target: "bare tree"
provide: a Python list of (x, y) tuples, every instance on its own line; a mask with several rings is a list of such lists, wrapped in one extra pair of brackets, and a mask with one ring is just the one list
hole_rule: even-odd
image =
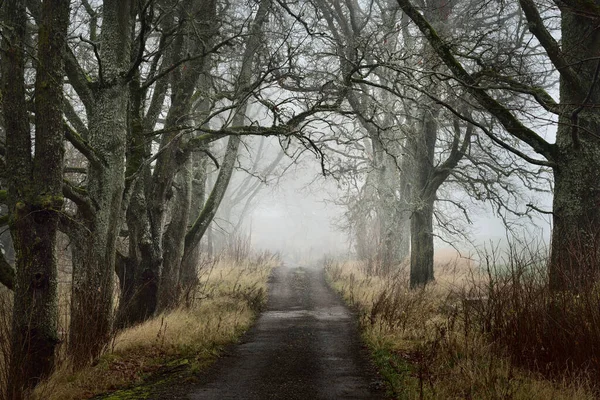
[[(230, 136), (219, 174), (202, 210), (185, 236), (185, 245), (183, 258), (189, 257), (199, 243), (216, 213), (225, 195), (234, 169), (240, 142), (240, 136)], [(261, 33), (270, 11), (271, 5), (271, 0), (261, 0), (247, 37), (244, 50), (238, 82), (240, 90), (236, 94), (238, 98), (245, 98), (250, 94), (246, 91), (252, 80), (255, 55), (259, 49), (261, 42)], [(247, 103), (243, 101), (236, 110), (232, 120), (233, 126), (243, 127), (246, 122)]]
[(79, 143), (89, 160), (87, 175), (87, 185), (85, 193), (69, 187), (69, 196), (78, 206), (77, 216), (78, 224), (72, 228), (71, 234), (74, 238), (73, 253), (73, 282), (72, 287), (69, 348), (76, 365), (86, 363), (97, 356), (107, 341), (112, 328), (113, 284), (117, 232), (121, 219), (121, 205), (124, 188), (125, 156), (128, 118), (127, 109), (129, 76), (131, 55), (131, 38), (137, 9), (131, 0), (125, 1), (107, 0), (102, 3), (102, 27), (97, 47), (97, 79), (90, 83), (86, 74), (76, 60), (67, 61), (67, 74), (70, 82), (77, 92), (87, 111), (88, 129), (87, 144)]
[[(457, 104), (461, 95), (437, 77), (438, 63), (427, 46), (415, 39), (413, 33), (404, 25), (397, 23), (399, 12), (394, 3), (382, 1), (367, 3), (362, 10), (358, 3), (348, 2), (344, 5), (322, 1), (318, 3), (337, 48), (341, 73), (340, 82), (349, 88), (345, 95), (370, 141), (368, 148), (373, 161), (372, 176), (365, 179), (365, 184), (373, 187), (361, 190), (362, 197), (351, 206), (362, 216), (368, 216), (370, 212), (364, 212), (366, 195), (375, 195), (377, 200), (371, 203), (379, 222), (380, 258), (385, 270), (408, 254), (408, 240), (410, 236), (411, 272), (411, 286), (419, 286), (433, 280), (434, 206), (438, 190), (461, 160), (470, 143), (473, 127), (456, 121), (453, 115), (440, 113), (440, 106), (430, 93), (434, 91), (441, 98), (453, 98), (452, 102)], [(450, 7), (441, 8), (434, 1), (426, 7), (437, 22), (448, 18)], [(438, 141), (442, 134), (451, 140)], [(360, 229), (364, 231), (364, 217)]]
[[(544, 90), (526, 79), (513, 79), (501, 69), (488, 70), (485, 57), (480, 56), (474, 65), (444, 39), (409, 0), (399, 0), (398, 3), (419, 29), (451, 73), (480, 104), (502, 124), (510, 139), (492, 135), (492, 139), (500, 143), (507, 150), (520, 155), (533, 164), (551, 167), (554, 177), (553, 226), (550, 282), (554, 289), (572, 289), (596, 280), (597, 270), (598, 209), (596, 205), (599, 193), (596, 183), (598, 179), (598, 151), (600, 144), (596, 134), (597, 130), (594, 107), (598, 99), (597, 83), (599, 70), (597, 61), (588, 57), (597, 47), (596, 35), (597, 19), (600, 15), (596, 6), (567, 1), (554, 2), (543, 9), (532, 0), (519, 1), (520, 12), (508, 14), (507, 20), (516, 25), (523, 16), (532, 37), (544, 48), (546, 57), (537, 62), (538, 66), (552, 68), (560, 74), (560, 104)], [(519, 92), (558, 118), (556, 142), (551, 143), (543, 138), (518, 110), (513, 110), (503, 102), (502, 93)], [(511, 65), (514, 60), (497, 53), (505, 65)], [(509, 8), (500, 3), (494, 7), (501, 12), (506, 12)], [(513, 142), (524, 145), (527, 150), (521, 152)], [(560, 33), (562, 39), (559, 44), (552, 32)], [(528, 150), (541, 155), (543, 159), (528, 155)], [(560, 17), (560, 28), (553, 23), (554, 17)], [(494, 85), (497, 90), (491, 90), (489, 85)]]
[(35, 117), (35, 138), (32, 142), (28, 110), (25, 73), (27, 58), (25, 48), (28, 18), (25, 4), (20, 1), (8, 1), (3, 4), (3, 53), (2, 57), (3, 109), (6, 134), (6, 163), (11, 172), (7, 177), (8, 189), (6, 200), (8, 205), (10, 225), (16, 253), (16, 269), (9, 385), (7, 397), (13, 399), (23, 398), (29, 389), (52, 372), (54, 365), (54, 352), (57, 342), (57, 320), (58, 304), (56, 238), (63, 200), (63, 126), (62, 115), (63, 93), (62, 86), (64, 49), (66, 44), (70, 1), (44, 1), (41, 6), (38, 28), (34, 107)]

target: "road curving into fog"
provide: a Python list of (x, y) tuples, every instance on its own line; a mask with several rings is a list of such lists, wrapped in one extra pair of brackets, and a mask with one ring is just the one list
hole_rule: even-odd
[(385, 399), (380, 384), (367, 359), (366, 351), (361, 344), (354, 316), (325, 284), (323, 269), (281, 267), (276, 269), (270, 283), (270, 293), (266, 311), (262, 313), (254, 327), (244, 336), (242, 343), (236, 346), (213, 366), (187, 394), (187, 398), (195, 400), (212, 399), (309, 399)]

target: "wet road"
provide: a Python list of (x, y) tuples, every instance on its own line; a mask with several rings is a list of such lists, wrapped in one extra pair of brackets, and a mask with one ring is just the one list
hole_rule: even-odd
[(256, 324), (245, 336), (243, 343), (235, 347), (230, 354), (220, 359), (188, 396), (188, 399), (373, 399), (385, 398), (378, 388), (377, 379), (366, 360), (366, 354), (360, 343), (355, 320), (337, 296), (326, 286), (323, 271), (319, 269), (282, 267), (275, 270), (271, 283), (267, 310), (261, 315)]

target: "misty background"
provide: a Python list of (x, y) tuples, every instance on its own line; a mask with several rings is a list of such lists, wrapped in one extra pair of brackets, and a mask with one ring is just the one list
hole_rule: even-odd
[[(295, 159), (285, 155), (273, 175), (265, 180), (260, 193), (253, 199), (250, 214), (244, 219), (240, 234), (249, 236), (252, 247), (258, 250), (267, 250), (280, 253), (286, 262), (298, 262), (318, 259), (326, 255), (353, 257), (354, 251), (352, 239), (344, 227), (345, 207), (339, 203), (343, 190), (335, 176), (328, 173), (324, 176), (319, 158), (313, 153), (307, 151)], [(550, 216), (535, 212), (531, 216), (499, 215), (489, 203), (471, 201), (468, 196), (454, 193), (464, 201), (469, 201), (469, 223), (464, 215), (456, 212), (448, 218), (460, 226), (466, 237), (444, 234), (437, 229), (436, 252), (446, 257), (458, 255), (476, 259), (476, 249), (495, 247), (505, 250), (507, 240), (534, 240), (549, 245), (551, 226)], [(542, 210), (551, 210), (551, 196), (545, 193), (532, 192), (523, 186), (518, 188), (522, 193), (523, 203), (532, 203)], [(271, 159), (282, 149), (277, 138), (270, 138), (266, 157)], [(214, 230), (227, 232), (227, 222), (217, 216), (214, 222)], [(248, 176), (248, 172), (238, 167), (233, 178), (234, 182)]]

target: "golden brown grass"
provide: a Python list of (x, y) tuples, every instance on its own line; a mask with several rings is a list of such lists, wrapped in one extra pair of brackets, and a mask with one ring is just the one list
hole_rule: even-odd
[(74, 372), (66, 362), (59, 366), (55, 374), (47, 381), (38, 386), (34, 392), (33, 399), (63, 400), (88, 398), (101, 393), (131, 386), (179, 370), (198, 371), (210, 364), (216, 357), (223, 346), (236, 340), (249, 327), (266, 298), (268, 276), (278, 262), (275, 257), (263, 256), (252, 261), (223, 259), (201, 271), (200, 283), (194, 295), (194, 300), (191, 308), (180, 308), (118, 333), (103, 356), (92, 366)]
[(572, 399), (579, 400), (596, 398), (587, 381), (564, 378), (551, 381), (534, 372), (516, 367), (509, 357), (504, 355), (502, 348), (494, 344), (482, 327), (481, 321), (471, 319), (480, 314), (470, 309), (485, 306), (485, 289), (490, 279), (488, 274), (481, 274), (471, 262), (447, 256), (436, 265), (436, 282), (418, 290), (409, 290), (406, 269), (400, 269), (394, 277), (369, 276), (364, 263), (353, 261), (341, 263), (330, 261), (325, 264), (330, 283), (359, 313), (364, 338), (371, 349), (375, 361), (393, 396), (399, 399)]

